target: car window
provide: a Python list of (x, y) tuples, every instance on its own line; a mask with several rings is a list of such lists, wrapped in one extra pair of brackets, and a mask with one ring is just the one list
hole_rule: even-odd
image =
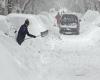
[(77, 23), (78, 21), (77, 17), (73, 15), (63, 15), (61, 20), (61, 24), (64, 25), (66, 24), (67, 25), (71, 23)]

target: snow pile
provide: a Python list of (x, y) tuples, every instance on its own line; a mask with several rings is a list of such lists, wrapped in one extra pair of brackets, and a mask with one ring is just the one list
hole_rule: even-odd
[[(8, 15), (7, 14), (7, 18), (12, 25), (16, 28), (19, 28), (24, 22), (28, 15), (19, 14), (13, 13)], [(26, 17), (25, 18), (25, 16), (26, 16)]]
[(100, 27), (100, 16), (98, 16), (95, 20), (95, 22), (94, 20), (92, 24), (97, 26)]
[[(26, 43), (22, 45), (24, 46), (27, 45), (29, 46), (27, 50), (29, 49), (33, 50), (33, 46), (34, 46), (34, 50), (36, 50), (34, 54), (37, 55), (37, 56), (40, 61), (36, 64), (38, 65), (36, 69), (38, 69), (38, 71), (40, 71), (38, 75), (39, 79), (52, 80), (60, 80), (65, 79), (74, 80), (72, 79), (80, 80), (82, 78), (86, 80), (93, 80), (97, 78), (98, 76), (98, 80), (100, 79), (99, 74), (100, 74), (100, 70), (99, 66), (100, 66), (99, 62), (100, 62), (99, 58), (100, 56), (99, 51), (99, 46), (96, 42), (100, 40), (99, 36), (100, 30), (99, 28), (94, 28), (90, 33), (86, 35), (74, 36), (66, 36), (61, 40), (62, 39), (57, 39), (53, 34), (48, 36), (44, 38), (38, 38), (35, 40), (31, 39), (31, 40), (24, 42)], [(33, 66), (30, 65), (33, 70)], [(34, 63), (34, 62), (27, 58), (29, 60)], [(37, 42), (37, 46), (36, 44)], [(42, 45), (39, 45), (40, 44)]]
[(90, 23), (94, 21), (95, 21), (95, 19), (99, 16), (100, 16), (99, 12), (97, 11), (88, 10), (84, 15), (82, 19), (82, 21), (84, 21), (88, 23)]
[(100, 12), (88, 10), (82, 18), (80, 24), (80, 33), (83, 34), (81, 33), (86, 34), (87, 34), (93, 30), (94, 29), (98, 27), (100, 14), (98, 13)]
[[(21, 47), (18, 46), (16, 42), (12, 41), (14, 40), (6, 36), (1, 36), (0, 38), (0, 42), (6, 47), (9, 52), (9, 54), (13, 55), (14, 59), (17, 59), (17, 61), (19, 65), (21, 68), (17, 70), (19, 71), (22, 78), (22, 80), (34, 80), (32, 79), (39, 80), (58, 80), (67, 79), (72, 80), (74, 79), (79, 80), (82, 78), (86, 80), (93, 80), (97, 78), (100, 79), (99, 74), (100, 74), (99, 70), (100, 72), (99, 66), (100, 68), (99, 62), (100, 64), (99, 57), (99, 49), (96, 49), (98, 48), (93, 45), (96, 43), (92, 43), (89, 41), (85, 42), (84, 40), (91, 37), (95, 36), (97, 34), (93, 35), (93, 34), (97, 32), (99, 33), (99, 32), (98, 28), (97, 30), (93, 30), (95, 31), (87, 36), (89, 37), (84, 36), (84, 38), (83, 42), (82, 40), (81, 42), (82, 38), (81, 36), (65, 36), (65, 39), (60, 40), (60, 39), (55, 38), (53, 34), (49, 36), (43, 37), (45, 38), (40, 38), (32, 39), (34, 38), (27, 40), (23, 43)], [(99, 35), (95, 37), (95, 39), (98, 38)], [(95, 40), (92, 41), (95, 42)], [(96, 51), (98, 52), (95, 52)]]
[(11, 26), (8, 21), (7, 22), (6, 16), (4, 16), (0, 15), (0, 30), (4, 32), (5, 33), (8, 31)]
[(37, 17), (35, 16), (37, 15), (25, 14), (9, 14), (7, 17), (9, 21), (13, 24), (14, 27), (18, 30), (21, 25), (24, 24), (25, 20), (28, 19), (29, 19), (30, 23), (29, 28), (29, 32), (32, 34), (36, 35), (40, 35), (40, 33), (47, 30), (47, 29), (40, 19)]
[(1, 50), (0, 55), (0, 80), (21, 80), (21, 78), (19, 74), (17, 68), (18, 70), (18, 65), (16, 63), (15, 59), (12, 57), (10, 52), (3, 46), (5, 44), (2, 45), (0, 41), (0, 52)]
[[(80, 35), (63, 35), (59, 34), (59, 28), (57, 27), (52, 26), (49, 28), (49, 32), (48, 36), (44, 37), (31, 38), (24, 41), (20, 47), (16, 42), (15, 39), (11, 38), (8, 36), (3, 34), (3, 32), (0, 32), (3, 35), (0, 35), (0, 48), (3, 54), (0, 54), (1, 59), (0, 62), (2, 68), (0, 68), (1, 72), (0, 73), (2, 76), (0, 76), (0, 79), (2, 80), (6, 80), (4, 76), (7, 76), (11, 78), (15, 77), (15, 79), (11, 79), (7, 78), (7, 79), (12, 80), (18, 80), (22, 79), (23, 80), (64, 80), (68, 79), (71, 80), (81, 80), (79, 79), (86, 80), (99, 80), (100, 78), (100, 54), (100, 43), (99, 45), (100, 39), (99, 35), (100, 33), (100, 28), (92, 24), (90, 24), (91, 21), (86, 20), (88, 21), (87, 23), (89, 24), (85, 24), (82, 20), (81, 26), (80, 27), (81, 31)], [(51, 25), (52, 25), (51, 22), (54, 17), (52, 17), (56, 14), (50, 13), (51, 19), (47, 17), (49, 15), (41, 15), (43, 14), (35, 15), (15, 14), (11, 14), (7, 16), (8, 20), (17, 28), (19, 28), (24, 22), (27, 17), (30, 21), (30, 24), (29, 29), (32, 34), (38, 33), (37, 31), (42, 31)], [(5, 71), (2, 71), (3, 69), (7, 71), (6, 73), (3, 74), (1, 73)], [(20, 79), (18, 79), (17, 78), (17, 74), (19, 78), (19, 74), (21, 76)], [(16, 66), (14, 61), (16, 61), (18, 65)], [(7, 72), (10, 72), (9, 75)], [(8, 75), (3, 75), (5, 74), (7, 74)], [(6, 62), (1, 62), (4, 61)], [(4, 63), (6, 64), (1, 64)], [(4, 68), (2, 67), (5, 66)], [(50, 20), (50, 24), (49, 22)]]

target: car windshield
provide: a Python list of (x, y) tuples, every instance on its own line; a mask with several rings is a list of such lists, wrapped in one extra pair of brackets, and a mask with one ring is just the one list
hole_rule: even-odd
[(69, 25), (73, 23), (77, 23), (77, 19), (76, 16), (75, 16), (69, 15), (71, 16), (62, 16), (61, 23), (63, 25)]

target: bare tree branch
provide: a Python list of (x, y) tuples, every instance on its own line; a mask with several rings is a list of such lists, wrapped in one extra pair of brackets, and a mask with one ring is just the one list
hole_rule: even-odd
[(22, 8), (22, 13), (24, 13), (28, 4), (30, 3), (30, 0), (26, 0)]

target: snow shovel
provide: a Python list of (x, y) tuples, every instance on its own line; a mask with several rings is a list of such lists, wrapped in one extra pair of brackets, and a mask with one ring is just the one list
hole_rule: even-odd
[(47, 36), (48, 32), (48, 30), (45, 31), (40, 33), (41, 34), (36, 37), (41, 37), (39, 36), (43, 37)]
[[(48, 32), (48, 30), (45, 31), (40, 33), (41, 34), (35, 37), (43, 37), (47, 36)], [(32, 38), (27, 38), (24, 40), (30, 39)]]

